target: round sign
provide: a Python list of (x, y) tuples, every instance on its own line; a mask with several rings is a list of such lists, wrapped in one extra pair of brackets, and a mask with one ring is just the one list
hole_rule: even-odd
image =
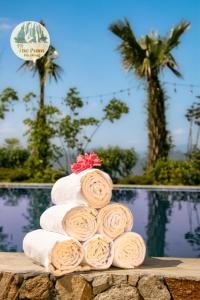
[(50, 43), (50, 39), (49, 34), (45, 27), (39, 23), (34, 21), (26, 21), (17, 25), (12, 32), (10, 40), (12, 51), (19, 57), (24, 60), (32, 60), (34, 61), (42, 57), (47, 51), (49, 47)]

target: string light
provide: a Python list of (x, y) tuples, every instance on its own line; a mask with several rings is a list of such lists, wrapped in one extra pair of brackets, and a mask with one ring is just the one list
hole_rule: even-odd
[[(137, 85), (137, 86), (130, 87), (106, 93), (104, 93), (93, 95), (83, 96), (82, 98), (86, 100), (86, 104), (89, 104), (89, 100), (92, 99), (99, 99), (101, 103), (103, 103), (103, 99), (106, 98), (111, 97), (115, 98), (117, 95), (120, 96), (124, 94), (130, 96), (132, 90), (139, 90), (141, 87), (141, 85)], [(188, 88), (191, 94), (194, 94), (194, 89), (198, 88), (199, 90), (200, 86), (200, 85), (194, 84), (180, 83), (174, 82), (162, 81), (162, 84), (169, 85), (173, 86), (174, 92), (174, 93), (178, 93), (177, 92), (178, 87), (183, 87)], [(61, 99), (62, 99), (62, 103), (65, 98), (66, 97), (60, 96), (46, 96), (46, 98), (51, 99), (56, 99), (54, 98)]]
[(174, 92), (176, 93), (177, 92), (176, 83), (174, 85)]

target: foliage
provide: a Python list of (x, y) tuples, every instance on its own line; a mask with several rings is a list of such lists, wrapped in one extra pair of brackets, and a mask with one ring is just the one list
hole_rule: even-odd
[(83, 133), (85, 128), (88, 126), (92, 126), (96, 125), (100, 122), (99, 121), (93, 117), (83, 118), (79, 117), (80, 112), (79, 111), (80, 108), (83, 108), (84, 104), (83, 100), (80, 98), (78, 90), (75, 88), (70, 88), (64, 100), (66, 106), (69, 110), (69, 114), (62, 118), (59, 125), (59, 136), (62, 136), (68, 148), (74, 149), (78, 152), (82, 152), (83, 151), (84, 143), (89, 141), (89, 137), (85, 134)]
[[(25, 124), (29, 127), (27, 131), (28, 138), (29, 148), (31, 155), (30, 165), (32, 170), (36, 169), (41, 172), (45, 169), (51, 166), (51, 162), (53, 155), (51, 140), (55, 135), (55, 131), (52, 125), (52, 116), (58, 113), (58, 109), (53, 106), (45, 104), (45, 86), (47, 79), (53, 79), (57, 82), (60, 77), (61, 71), (62, 73), (62, 68), (57, 64), (53, 61), (59, 56), (56, 50), (51, 44), (48, 50), (45, 55), (35, 61), (26, 61), (21, 65), (20, 69), (27, 69), (31, 71), (33, 75), (38, 74), (39, 80), (40, 90), (40, 94), (38, 103), (38, 107), (35, 107), (32, 109), (37, 111), (34, 119), (26, 119)], [(29, 102), (37, 96), (32, 92), (27, 95), (24, 98), (25, 103)], [(46, 25), (43, 22), (40, 23), (44, 26)]]
[(57, 123), (54, 119), (55, 115), (59, 114), (59, 110), (55, 107), (50, 105), (46, 105), (38, 111), (34, 119), (29, 118), (24, 120), (24, 122), (28, 128), (25, 135), (28, 135), (28, 147), (31, 154), (29, 161), (29, 166), (34, 174), (36, 170), (41, 173), (47, 168), (51, 166), (53, 155), (53, 146), (49, 139), (54, 137), (56, 133), (56, 129), (55, 127)]
[(154, 184), (176, 185), (199, 185), (200, 183), (200, 169), (196, 167), (195, 163), (192, 161), (164, 161), (160, 160), (162, 161), (158, 161), (155, 167), (151, 172), (151, 174), (154, 180)]
[(35, 170), (35, 173), (31, 172), (30, 173), (30, 169), (24, 168), (23, 169), (19, 168), (11, 169), (13, 168), (0, 168), (0, 181), (3, 182), (28, 182), (53, 183), (58, 179), (66, 175), (66, 173), (62, 170), (58, 170), (51, 168), (46, 169), (42, 172)]
[(103, 148), (99, 148), (94, 150), (103, 162), (101, 169), (108, 173), (112, 178), (114, 182), (116, 182), (121, 178), (125, 177), (131, 174), (132, 171), (137, 159), (137, 157), (136, 153), (134, 149), (125, 149), (117, 147), (113, 147), (109, 147), (105, 149)]
[(10, 168), (0, 168), (0, 181), (3, 182), (18, 182), (29, 181), (30, 177), (29, 171), (27, 169), (15, 168), (16, 169)]
[(47, 168), (42, 172), (36, 170), (33, 177), (33, 174), (30, 181), (32, 182), (47, 183), (53, 183), (58, 179), (66, 175), (65, 171), (61, 169), (59, 170), (57, 170), (53, 168)]
[(16, 138), (7, 138), (4, 140), (6, 148), (11, 149), (12, 149), (20, 147), (20, 141)]
[(152, 176), (144, 174), (145, 175), (138, 175), (130, 176), (120, 179), (118, 183), (123, 184), (128, 184), (145, 185), (151, 185), (153, 184), (153, 180)]
[[(59, 123), (58, 136), (64, 140), (64, 145), (61, 146), (65, 149), (63, 152), (67, 158), (68, 167), (71, 163), (72, 159), (72, 149), (75, 154), (83, 153), (91, 142), (94, 136), (104, 122), (108, 121), (112, 123), (116, 120), (119, 120), (124, 113), (128, 113), (129, 109), (125, 103), (120, 100), (114, 98), (110, 100), (108, 104), (103, 108), (103, 115), (101, 119), (97, 119), (93, 117), (81, 117), (81, 109), (83, 109), (85, 105), (84, 101), (81, 98), (77, 89), (76, 87), (70, 88), (65, 98), (64, 97), (64, 102), (69, 113), (63, 117)], [(86, 130), (90, 128), (94, 128), (90, 135), (88, 130)]]
[(113, 123), (115, 120), (119, 120), (124, 112), (126, 115), (129, 111), (129, 109), (127, 105), (123, 102), (114, 98), (110, 100), (110, 101), (103, 110), (105, 114), (104, 115), (103, 119), (106, 120), (107, 120)]
[(0, 94), (0, 119), (4, 119), (5, 115), (5, 113), (9, 111), (10, 107), (10, 106), (13, 102), (18, 100), (18, 96), (16, 91), (13, 89), (9, 87), (7, 88), (5, 88)]
[(14, 138), (5, 140), (5, 145), (0, 148), (0, 168), (16, 168), (23, 167), (27, 161), (29, 157), (29, 152), (28, 150), (21, 147), (20, 144), (19, 140)]
[(182, 22), (173, 28), (167, 37), (162, 37), (154, 33), (144, 36), (140, 39), (137, 39), (127, 19), (123, 21), (119, 21), (111, 25), (109, 29), (114, 34), (121, 39), (121, 43), (119, 44), (118, 49), (121, 55), (124, 68), (131, 72), (135, 72), (136, 76), (142, 79), (146, 80), (148, 95), (147, 110), (148, 118), (147, 122), (148, 126), (148, 152), (147, 165), (150, 170), (155, 165), (156, 161), (162, 158), (167, 158), (170, 149), (171, 139), (168, 132), (166, 124), (165, 108), (166, 96), (160, 82), (160, 73), (166, 68), (172, 71), (175, 75), (179, 77), (181, 76), (175, 58), (172, 54), (172, 50), (180, 44), (180, 37), (188, 28), (190, 24), (187, 22)]

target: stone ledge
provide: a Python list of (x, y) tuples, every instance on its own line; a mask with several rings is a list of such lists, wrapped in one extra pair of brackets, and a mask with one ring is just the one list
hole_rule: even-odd
[(0, 300), (27, 299), (44, 300), (48, 299), (65, 300), (107, 300), (115, 298), (115, 300), (169, 300), (200, 300), (200, 259), (164, 258), (147, 258), (144, 265), (139, 268), (128, 270), (113, 268), (103, 271), (94, 271), (70, 274), (55, 278), (45, 269), (35, 264), (22, 253), (12, 253), (0, 252)]

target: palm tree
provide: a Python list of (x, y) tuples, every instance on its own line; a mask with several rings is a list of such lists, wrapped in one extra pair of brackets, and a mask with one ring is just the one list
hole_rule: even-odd
[(180, 44), (180, 38), (189, 26), (188, 22), (182, 22), (173, 28), (167, 37), (162, 37), (154, 33), (145, 36), (139, 39), (137, 39), (130, 25), (129, 21), (126, 19), (123, 21), (118, 21), (110, 26), (109, 30), (121, 39), (121, 42), (117, 49), (118, 49), (121, 55), (124, 68), (131, 72), (134, 71), (137, 77), (141, 79), (145, 79), (147, 83), (148, 100), (147, 107), (148, 118), (147, 122), (148, 130), (148, 150), (147, 167), (151, 169), (159, 158), (167, 158), (171, 145), (170, 136), (166, 124), (165, 108), (166, 98), (165, 92), (160, 81), (160, 75), (162, 70), (167, 67), (178, 77), (181, 77), (175, 58), (172, 54), (172, 50)]
[[(46, 117), (45, 102), (45, 84), (48, 79), (53, 79), (57, 82), (60, 77), (60, 75), (62, 68), (57, 64), (53, 61), (59, 56), (56, 50), (51, 44), (48, 50), (44, 56), (34, 62), (32, 61), (26, 61), (21, 65), (20, 69), (29, 70), (33, 72), (33, 76), (38, 74), (39, 78), (40, 91), (39, 100), (39, 108), (37, 112), (36, 120), (35, 125), (34, 132), (32, 135), (32, 140), (34, 136), (34, 140), (30, 142), (34, 155), (35, 159), (38, 163), (37, 167), (41, 167), (41, 170), (45, 169), (48, 165), (49, 159), (51, 155), (50, 146), (49, 138), (50, 140)], [(43, 26), (44, 26), (44, 22), (40, 22)]]
[[(55, 48), (51, 45), (50, 46), (48, 50), (44, 56), (34, 62), (32, 61), (26, 61), (21, 65), (20, 69), (23, 69), (32, 71), (34, 75), (38, 74), (39, 75), (40, 93), (40, 100), (39, 105), (40, 109), (44, 109), (45, 89), (45, 84), (48, 78), (51, 80), (52, 78), (57, 82), (60, 77), (60, 73), (62, 72), (62, 68), (57, 64), (53, 61), (58, 57), (58, 54)], [(41, 22), (42, 26), (43, 25), (45, 24)]]

